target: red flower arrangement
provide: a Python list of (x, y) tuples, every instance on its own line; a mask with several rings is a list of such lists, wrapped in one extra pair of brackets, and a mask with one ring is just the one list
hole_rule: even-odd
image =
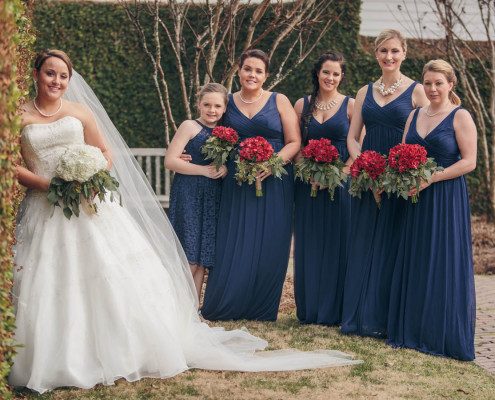
[(250, 184), (256, 181), (256, 196), (263, 196), (262, 191), (261, 182), (257, 177), (258, 172), (268, 172), (270, 169), (273, 176), (281, 179), (282, 174), (287, 174), (287, 172), (283, 167), (284, 162), (274, 151), (272, 147), (265, 138), (257, 136), (249, 138), (239, 144), (240, 150), (236, 159), (237, 167), (237, 171), (235, 177), (239, 185), (246, 181)]
[(385, 190), (387, 194), (396, 193), (398, 198), (400, 196), (407, 200), (409, 192), (412, 186), (416, 186), (417, 192), (412, 197), (412, 202), (416, 203), (418, 199), (421, 180), (429, 181), (435, 171), (442, 171), (443, 167), (438, 167), (433, 158), (427, 158), (427, 151), (423, 146), (416, 144), (403, 144), (401, 143), (392, 148), (389, 153), (387, 170), (383, 182)]
[(296, 172), (295, 176), (306, 182), (311, 182), (311, 197), (316, 197), (318, 192), (318, 186), (323, 187), (327, 187), (332, 199), (334, 198), (334, 191), (337, 186), (343, 187), (342, 180), (346, 179), (346, 175), (342, 171), (344, 167), (344, 163), (339, 158), (339, 154), (336, 148), (332, 145), (330, 139), (322, 138), (319, 140), (309, 140), (308, 145), (303, 148), (301, 152), (303, 159), (296, 163)]
[[(382, 182), (387, 165), (385, 156), (373, 151), (368, 150), (361, 153), (352, 164), (350, 167), (351, 180), (349, 192), (352, 196), (356, 196), (361, 199), (361, 192), (371, 189), (376, 196), (379, 191), (383, 189), (383, 184)], [(380, 207), (379, 199), (377, 199), (378, 206)]]
[(235, 149), (235, 145), (238, 141), (239, 137), (236, 131), (230, 127), (218, 126), (213, 129), (211, 136), (206, 141), (201, 150), (202, 154), (204, 154), (206, 160), (212, 159), (217, 171), (219, 170), (221, 166), (225, 164), (229, 155), (233, 156)]

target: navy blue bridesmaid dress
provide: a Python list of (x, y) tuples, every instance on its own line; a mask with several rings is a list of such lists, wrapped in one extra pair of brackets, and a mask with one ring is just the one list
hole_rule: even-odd
[[(359, 199), (354, 197), (351, 202), (352, 210), (348, 259), (344, 290), (342, 322), (341, 329), (343, 333), (352, 333), (364, 336), (385, 337), (387, 333), (388, 310), (390, 293), (390, 285), (404, 222), (405, 200), (393, 196), (389, 199), (385, 194), (381, 195), (381, 206), (380, 211), (370, 190)], [(412, 95), (417, 82), (414, 82), (395, 99), (382, 107), (377, 104), (373, 96), (373, 83), (369, 84), (362, 110), (362, 115), (366, 132), (361, 150), (373, 150), (388, 156), (389, 150), (401, 142), (407, 119), (413, 108)]]
[[(215, 264), (215, 250), (216, 224), (221, 192), (222, 179), (213, 179), (198, 175), (186, 175), (175, 172), (171, 190), (169, 212), (169, 219), (178, 237), (190, 264), (212, 268)], [(212, 160), (204, 160), (200, 149), (211, 135), (213, 129), (202, 124), (196, 120), (203, 128), (185, 146), (186, 153), (192, 156), (191, 162), (198, 165), (209, 165)]]
[[(232, 160), (227, 164), (228, 174), (223, 184), (217, 228), (216, 259), (215, 268), (209, 272), (202, 310), (203, 316), (210, 320), (248, 319), (255, 320), (276, 320), (289, 258), (291, 235), (294, 189), (294, 179), (291, 165), (284, 166), (288, 173), (280, 179), (270, 176), (262, 182), (263, 197), (256, 197), (254, 185), (243, 183), (240, 187), (234, 178), (236, 164)], [(264, 107), (250, 119), (236, 107), (232, 94), (224, 118), (224, 125), (231, 127), (237, 131), (241, 140), (251, 137), (262, 136), (271, 144), (276, 152), (280, 151), (284, 145), (282, 125), (276, 102), (276, 93), (272, 93)]]
[[(391, 287), (390, 308), (388, 324), (388, 344), (399, 347), (409, 347), (426, 353), (466, 360), (474, 360), (475, 306), (475, 298), (469, 198), (465, 177), (461, 176), (457, 178), (436, 182), (420, 192), (418, 203), (407, 202), (405, 228), (403, 234)], [(429, 157), (434, 157), (439, 166), (448, 167), (460, 159), (460, 153), (455, 136), (453, 125), (454, 116), (459, 107), (454, 110), (434, 129), (423, 139), (416, 130), (417, 110), (406, 137), (406, 143), (419, 144), (425, 147)]]
[[(342, 302), (347, 256), (347, 248), (350, 219), (350, 197), (347, 184), (344, 188), (336, 188), (333, 202), (327, 190), (319, 190), (317, 197), (310, 197), (311, 185), (297, 179), (295, 185), (295, 217), (294, 288), (298, 319), (305, 324), (313, 323), (328, 325), (339, 325), (341, 321)], [(308, 139), (316, 139), (327, 138), (336, 147), (344, 162), (348, 159), (347, 138), (350, 123), (347, 114), (348, 97), (346, 97), (337, 112), (324, 123), (320, 123), (312, 116), (308, 128)], [(304, 112), (308, 106), (308, 97), (304, 97)]]

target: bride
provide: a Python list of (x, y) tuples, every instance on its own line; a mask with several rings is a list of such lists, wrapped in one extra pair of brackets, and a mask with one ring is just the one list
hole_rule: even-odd
[[(27, 168), (18, 165), (18, 180), (29, 189), (19, 209), (13, 292), (16, 321), (15, 339), (21, 344), (9, 377), (10, 385), (28, 387), (41, 393), (62, 386), (90, 388), (99, 383), (110, 385), (120, 377), (132, 382), (145, 377), (168, 378), (191, 368), (220, 370), (259, 371), (292, 370), (355, 364), (360, 362), (339, 351), (299, 352), (295, 350), (255, 353), (267, 347), (267, 342), (251, 335), (244, 329), (227, 332), (219, 328), (210, 328), (199, 320), (194, 285), (187, 260), (164, 212), (132, 155), (88, 85), (73, 69), (68, 56), (60, 50), (44, 50), (36, 60), (33, 75), (37, 85), (37, 97), (22, 107), (21, 149)], [(108, 201), (98, 205), (98, 214), (82, 213), (67, 220), (59, 207), (53, 211), (45, 194), (61, 155), (70, 145), (84, 143), (99, 147), (108, 161), (108, 167), (120, 183), (124, 206)]]

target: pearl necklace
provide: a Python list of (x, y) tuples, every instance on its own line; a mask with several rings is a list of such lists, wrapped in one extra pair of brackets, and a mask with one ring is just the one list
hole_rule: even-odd
[(386, 96), (394, 93), (397, 88), (401, 85), (402, 81), (402, 74), (397, 81), (388, 89), (384, 90), (385, 85), (383, 82), (383, 77), (380, 77), (378, 84), (378, 90), (382, 96)]
[(450, 110), (442, 110), (442, 109), (438, 111), (435, 113), (431, 114), (429, 113), (430, 107), (432, 105), (429, 105), (427, 109), (426, 111), (425, 109), (425, 112), (428, 117), (432, 117), (442, 112), (448, 111)]
[(63, 102), (62, 98), (60, 98), (60, 105), (58, 109), (54, 113), (50, 114), (46, 114), (41, 111), (38, 107), (36, 103), (36, 98), (34, 98), (33, 103), (35, 108), (42, 116), (47, 117), (52, 117), (54, 116), (61, 110)]
[(247, 104), (251, 104), (257, 102), (262, 96), (264, 92), (262, 88), (259, 97), (254, 100), (250, 101), (243, 99), (242, 94), (242, 89), (239, 93), (239, 96), (242, 102), (246, 103)]
[(324, 111), (328, 110), (335, 106), (337, 103), (336, 98), (338, 97), (336, 96), (335, 98), (330, 101), (330, 102), (326, 104), (322, 104), (318, 102), (318, 98), (315, 98), (315, 108), (319, 110)]

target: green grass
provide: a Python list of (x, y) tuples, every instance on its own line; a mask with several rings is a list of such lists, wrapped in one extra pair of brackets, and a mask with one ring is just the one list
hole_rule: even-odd
[(280, 315), (278, 322), (264, 322), (242, 321), (218, 323), (231, 330), (245, 325), (255, 335), (261, 336), (269, 341), (271, 349), (294, 347), (302, 350), (325, 349), (336, 349), (353, 354), (356, 358), (364, 360), (363, 364), (354, 366), (298, 371), (254, 373), (191, 370), (170, 379), (146, 379), (132, 383), (121, 380), (114, 386), (105, 387), (100, 385), (90, 390), (63, 388), (40, 396), (26, 390), (16, 392), (17, 398), (36, 399), (213, 399), (361, 399), (494, 399), (495, 376), (471, 362), (462, 362), (429, 355), (408, 349), (395, 349), (386, 345), (384, 340), (340, 334), (339, 328), (309, 325), (299, 325), (294, 312)]

